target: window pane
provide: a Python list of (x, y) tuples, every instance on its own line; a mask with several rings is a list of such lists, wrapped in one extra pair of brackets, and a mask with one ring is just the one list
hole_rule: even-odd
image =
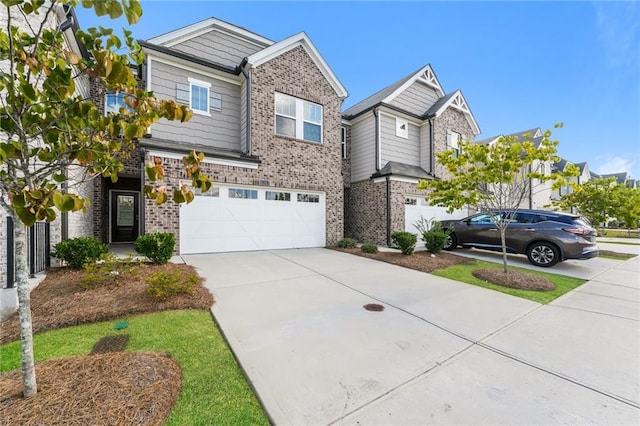
[(208, 89), (206, 88), (195, 85), (191, 85), (191, 108), (195, 110), (208, 112)]
[(290, 201), (291, 197), (291, 193), (286, 192), (266, 191), (265, 197), (266, 199), (267, 200), (288, 201)]
[(303, 135), (304, 140), (316, 142), (321, 142), (321, 126), (312, 123), (304, 122), (304, 137)]
[(304, 120), (313, 122), (321, 125), (322, 119), (322, 106), (306, 102), (304, 104)]
[(296, 117), (296, 102), (294, 98), (288, 97), (280, 94), (276, 94), (275, 98), (276, 102), (276, 113), (279, 114), (286, 115), (290, 117)]
[(131, 111), (133, 110), (125, 103), (124, 99), (126, 95), (121, 92), (117, 93), (106, 93), (106, 112), (113, 112), (118, 113), (121, 107)]
[(257, 190), (239, 189), (234, 188), (230, 188), (229, 191), (229, 198), (255, 199), (257, 199)]
[(292, 137), (295, 137), (295, 120), (287, 117), (276, 115), (276, 134), (281, 135)]
[(319, 195), (317, 194), (307, 194), (301, 193), (297, 195), (297, 201), (300, 202), (315, 203), (319, 203)]

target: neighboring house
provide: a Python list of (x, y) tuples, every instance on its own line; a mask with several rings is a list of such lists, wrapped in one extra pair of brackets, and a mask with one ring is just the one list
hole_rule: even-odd
[[(521, 208), (536, 209), (546, 209), (550, 203), (553, 192), (552, 187), (552, 183), (548, 181), (541, 181), (529, 178), (527, 194), (520, 205)], [(540, 128), (535, 128), (506, 135), (500, 135), (480, 140), (475, 143), (489, 145), (496, 142), (502, 137), (511, 138), (518, 142), (530, 141), (538, 149), (543, 139), (543, 134)], [(533, 172), (538, 172), (545, 175), (551, 175), (553, 166), (552, 161), (542, 162), (536, 160), (523, 171), (524, 175)]]
[[(180, 254), (324, 246), (335, 244), (343, 235), (343, 200), (341, 106), (347, 92), (305, 33), (298, 33), (277, 43), (243, 28), (213, 18), (140, 42), (146, 56), (140, 77), (143, 85), (160, 99), (171, 99), (189, 106), (195, 114), (187, 124), (162, 120), (151, 126), (148, 136), (139, 142), (139, 151), (129, 159), (116, 184), (105, 178), (95, 180), (94, 233), (107, 243), (133, 242), (138, 235), (154, 232), (175, 233)], [(157, 208), (151, 200), (143, 200), (142, 187), (147, 183), (142, 166), (159, 157), (167, 171), (165, 181), (173, 186), (189, 182), (181, 168), (181, 157), (193, 150), (205, 153), (202, 169), (215, 183), (209, 192), (197, 195), (192, 203), (180, 206), (171, 201)], [(106, 109), (122, 101), (94, 86), (95, 94)]]
[[(472, 140), (481, 131), (460, 89), (446, 95), (431, 66), (427, 65), (347, 109), (343, 113), (343, 132), (346, 145), (344, 150), (345, 208), (345, 236), (352, 237), (360, 241), (386, 245), (390, 243), (390, 237), (393, 232), (406, 230), (415, 233), (414, 223), (421, 217), (442, 219), (449, 216), (444, 207), (429, 206), (425, 200), (426, 192), (416, 190), (419, 179), (437, 179), (445, 176), (444, 167), (435, 161), (435, 152), (457, 147), (460, 140)], [(463, 217), (467, 211), (457, 211), (452, 216)]]
[(629, 173), (625, 172), (620, 172), (622, 173), (602, 174), (598, 177), (605, 178), (615, 178), (615, 181), (619, 184), (624, 185), (631, 188), (637, 188), (637, 181), (630, 177)]

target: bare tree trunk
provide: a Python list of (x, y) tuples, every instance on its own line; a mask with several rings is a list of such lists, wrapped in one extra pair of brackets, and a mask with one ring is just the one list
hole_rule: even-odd
[(507, 271), (507, 262), (506, 241), (506, 230), (507, 229), (504, 228), (500, 229), (501, 239), (502, 248), (503, 268), (503, 272), (506, 273)]
[(34, 396), (37, 392), (36, 376), (35, 371), (33, 343), (33, 334), (30, 303), (30, 290), (28, 280), (27, 247), (26, 240), (27, 228), (19, 219), (14, 217), (15, 252), (16, 266), (16, 280), (20, 326), (22, 375), (23, 381), (23, 396), (26, 398)]

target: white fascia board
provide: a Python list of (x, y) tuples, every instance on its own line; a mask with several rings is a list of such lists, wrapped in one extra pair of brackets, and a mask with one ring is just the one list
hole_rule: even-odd
[(182, 42), (209, 32), (213, 30), (217, 29), (251, 43), (260, 47), (271, 46), (274, 42), (264, 37), (258, 35), (245, 29), (220, 20), (215, 18), (209, 18), (204, 20), (181, 28), (147, 40), (150, 43), (161, 45), (166, 47), (170, 47)]
[(424, 74), (428, 72), (433, 77), (434, 83), (431, 83), (425, 80), (424, 82), (435, 89), (440, 97), (444, 96), (445, 94), (430, 65), (427, 65), (421, 69), (417, 72), (402, 85), (382, 100), (382, 103), (390, 103), (399, 95), (412, 85), (416, 80), (421, 79)]
[[(407, 183), (418, 184), (420, 179), (405, 177), (397, 176), (399, 177), (393, 176), (389, 176), (389, 180), (391, 181), (402, 182)], [(379, 183), (386, 182), (387, 176), (382, 176), (384, 177), (378, 177), (373, 179), (373, 183)]]
[[(258, 169), (258, 164), (251, 162), (246, 162), (239, 160), (220, 159), (212, 157), (207, 157), (206, 155), (202, 162), (208, 164), (213, 164), (246, 168), (249, 169)], [(173, 159), (177, 159), (181, 160), (186, 154), (177, 153), (177, 152), (159, 150), (149, 149), (145, 151), (149, 156), (168, 158)]]
[[(147, 63), (154, 62), (163, 63), (169, 65), (215, 79), (223, 81), (240, 86), (242, 84), (243, 78), (207, 67), (187, 60), (153, 50), (143, 48), (143, 51), (147, 57)], [(147, 74), (147, 81), (150, 81), (151, 74)], [(148, 65), (148, 73), (152, 70)]]
[(387, 108), (383, 105), (379, 107), (379, 114), (392, 118), (400, 118), (407, 121), (408, 123), (418, 127), (422, 126), (425, 122), (417, 121), (415, 117), (409, 116), (395, 110)]
[[(480, 134), (480, 129), (473, 115), (468, 107), (468, 105), (461, 91), (458, 89), (453, 96), (436, 111), (435, 116), (437, 117), (441, 115), (447, 108), (451, 107), (463, 113), (471, 127), (474, 135)], [(454, 104), (454, 102), (459, 96), (462, 100), (467, 108), (462, 108)]]
[(347, 98), (348, 94), (347, 90), (341, 83), (305, 33), (301, 32), (274, 44), (248, 57), (248, 64), (255, 68), (301, 45), (317, 66), (323, 75), (341, 99)]

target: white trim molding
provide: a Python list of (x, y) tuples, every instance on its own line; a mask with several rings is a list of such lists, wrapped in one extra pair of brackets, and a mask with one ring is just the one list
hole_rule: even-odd
[[(253, 162), (245, 162), (241, 160), (222, 159), (213, 157), (207, 157), (206, 155), (202, 162), (208, 164), (213, 164), (246, 168), (249, 169), (258, 169), (259, 165)], [(147, 149), (147, 154), (151, 156), (168, 158), (173, 159), (178, 159), (180, 160), (187, 154), (183, 154), (170, 151), (157, 150)]]
[(437, 79), (433, 70), (429, 64), (428, 64), (417, 72), (403, 84), (382, 100), (383, 103), (390, 103), (399, 95), (409, 87), (417, 80), (436, 90), (436, 91), (440, 97), (444, 96), (444, 92), (438, 80)]
[(436, 117), (440, 116), (447, 108), (451, 107), (459, 111), (464, 114), (473, 131), (474, 135), (480, 134), (480, 129), (461, 91), (462, 90), (457, 89), (454, 93), (446, 102), (441, 105), (435, 113)]

